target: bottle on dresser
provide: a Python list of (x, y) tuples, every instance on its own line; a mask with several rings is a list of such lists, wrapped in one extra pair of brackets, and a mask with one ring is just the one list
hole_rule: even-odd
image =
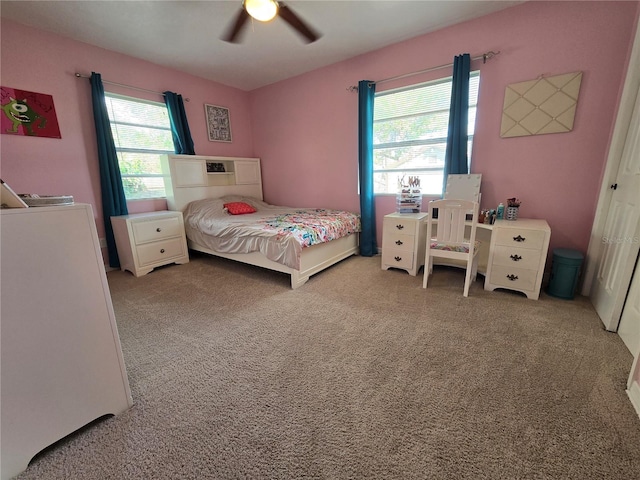
[(496, 219), (504, 219), (504, 212), (505, 208), (503, 203), (500, 203), (497, 208), (496, 215)]

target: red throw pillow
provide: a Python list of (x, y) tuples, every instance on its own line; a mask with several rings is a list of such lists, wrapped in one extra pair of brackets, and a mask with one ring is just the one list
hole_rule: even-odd
[(257, 210), (252, 206), (246, 203), (242, 202), (233, 202), (224, 204), (224, 208), (228, 211), (229, 214), (235, 215), (255, 213)]

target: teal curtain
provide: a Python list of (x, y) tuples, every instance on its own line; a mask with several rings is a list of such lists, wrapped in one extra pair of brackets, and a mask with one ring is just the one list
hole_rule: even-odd
[(175, 152), (177, 154), (182, 154), (195, 155), (194, 144), (191, 135), (185, 110), (182, 96), (173, 92), (166, 91), (163, 92), (170, 119)]
[(358, 83), (359, 103), (358, 109), (359, 115), (359, 169), (360, 203), (362, 230), (360, 236), (360, 255), (369, 257), (377, 254), (374, 186), (373, 181), (373, 114), (375, 91), (375, 84), (367, 79)]
[(117, 157), (105, 101), (104, 89), (100, 74), (92, 72), (90, 79), (94, 119), (97, 141), (101, 189), (103, 219), (105, 230), (109, 261), (109, 266), (119, 269), (120, 265), (110, 218), (115, 216), (128, 214), (128, 210)]
[(443, 187), (444, 193), (448, 174), (468, 174), (468, 154), (467, 150), (468, 138), (469, 81), (471, 59), (469, 54), (463, 54), (454, 58), (451, 100), (445, 161)]

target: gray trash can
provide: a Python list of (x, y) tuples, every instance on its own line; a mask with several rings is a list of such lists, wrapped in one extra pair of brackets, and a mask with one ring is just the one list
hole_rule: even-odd
[(547, 291), (548, 295), (564, 299), (573, 299), (576, 290), (582, 263), (584, 257), (582, 253), (578, 251), (569, 249), (559, 248), (553, 250), (551, 278)]

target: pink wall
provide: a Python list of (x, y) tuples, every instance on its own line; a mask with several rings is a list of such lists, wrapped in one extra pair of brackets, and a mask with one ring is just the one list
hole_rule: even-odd
[[(159, 92), (172, 90), (191, 100), (185, 104), (197, 155), (253, 156), (253, 146), (248, 93), (117, 53), (67, 39), (2, 19), (1, 24), (2, 55), (1, 60), (3, 86), (52, 95), (61, 131), (61, 139), (39, 138), (9, 135), (0, 135), (0, 175), (16, 192), (46, 195), (73, 195), (75, 202), (93, 204), (99, 236), (104, 236), (96, 144), (93, 122), (89, 80), (75, 78), (75, 72), (89, 74), (93, 71), (100, 73), (105, 80)], [(230, 109), (233, 135), (233, 143), (209, 142), (204, 119), (204, 103), (226, 106)], [(129, 201), (129, 213), (166, 209), (166, 201)], [(161, 102), (163, 96), (110, 86), (105, 83), (105, 90)]]
[[(547, 219), (552, 229), (551, 247), (574, 248), (586, 253), (615, 112), (639, 10), (637, 2), (546, 2), (531, 2), (413, 39), (253, 91), (251, 97), (255, 152), (262, 158), (265, 198), (275, 203), (359, 209), (357, 186), (357, 94), (345, 90), (363, 79), (377, 80), (452, 62), (454, 55), (467, 52), (473, 56), (490, 50), (502, 52), (484, 65), (478, 60), (471, 67), (481, 71), (479, 101), (472, 171), (483, 174), (482, 208), (494, 208), (499, 202), (515, 195), (523, 200), (520, 216)], [(505, 86), (511, 83), (581, 70), (583, 78), (574, 129), (569, 133), (502, 139), (499, 135)], [(376, 202), (379, 247), (381, 243), (382, 217), (395, 209), (393, 196), (379, 196)], [(442, 70), (429, 75), (381, 85), (386, 89), (448, 75), (450, 71)]]

